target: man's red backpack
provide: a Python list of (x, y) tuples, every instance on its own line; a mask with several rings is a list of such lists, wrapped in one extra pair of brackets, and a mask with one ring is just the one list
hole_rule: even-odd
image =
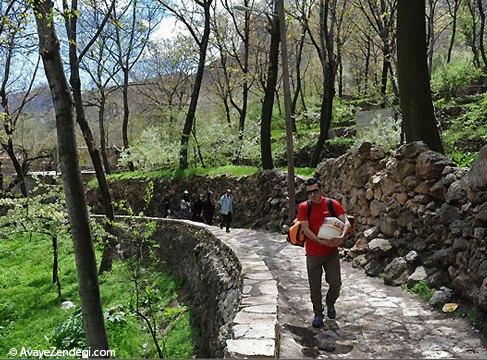
[[(299, 246), (303, 247), (306, 239), (304, 232), (302, 229), (301, 222), (297, 218), (293, 221), (293, 225), (289, 229), (287, 235), (287, 241), (291, 243), (292, 245)], [(326, 198), (328, 210), (333, 217), (337, 217), (336, 216), (333, 205), (332, 205), (332, 199)], [(309, 222), (311, 214), (313, 201), (309, 200), (307, 202), (307, 218)]]

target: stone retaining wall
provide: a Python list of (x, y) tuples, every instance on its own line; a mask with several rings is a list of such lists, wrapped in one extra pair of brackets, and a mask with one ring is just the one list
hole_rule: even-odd
[(204, 228), (182, 222), (169, 220), (161, 222), (153, 238), (160, 244), (159, 253), (175, 276), (185, 279), (184, 286), (196, 317), (195, 322), (198, 332), (197, 343), (198, 357), (223, 357), (223, 352), (226, 346), (226, 340), (231, 337), (231, 326), (241, 300), (243, 284), (241, 263), (229, 247), (222, 243)]
[[(275, 357), (277, 349), (276, 339), (277, 313), (277, 285), (268, 268), (252, 248), (245, 247), (230, 237), (218, 238), (210, 231), (208, 226), (188, 221), (137, 217), (118, 217), (128, 221), (155, 221), (157, 225), (152, 239), (159, 245), (158, 253), (175, 276), (184, 279), (183, 290), (193, 310), (194, 320), (198, 333), (196, 347), (198, 357), (211, 358), (231, 357), (236, 358), (247, 358), (251, 356), (266, 357)], [(131, 245), (126, 243), (124, 247)]]
[(386, 158), (382, 150), (370, 144), (363, 144), (357, 151), (351, 151), (337, 159), (328, 159), (318, 166), (317, 171), (324, 185), (324, 191), (342, 201), (348, 211), (356, 215), (357, 225), (356, 235), (345, 254), (354, 261), (355, 265), (364, 267), (367, 274), (374, 276), (383, 275), (386, 283), (396, 285), (424, 280), (435, 288), (452, 287), (457, 296), (467, 299), (487, 311), (487, 145), (482, 149), (476, 162), (470, 171), (457, 167), (446, 157), (428, 149), (424, 143), (417, 142), (401, 146), (390, 158)]
[[(169, 199), (171, 217), (177, 217), (180, 199), (184, 190), (188, 190), (190, 195), (190, 201), (194, 202), (199, 194), (206, 194), (208, 190), (213, 190), (215, 202), (228, 188), (232, 189), (235, 202), (235, 214), (233, 220), (233, 227), (265, 227), (270, 230), (279, 231), (287, 221), (288, 213), (286, 182), (286, 175), (278, 170), (268, 170), (249, 176), (238, 178), (223, 175), (214, 177), (194, 176), (176, 180), (160, 179), (152, 181), (142, 180), (131, 180), (115, 181), (110, 183), (110, 190), (115, 201), (124, 200), (132, 209), (136, 213), (143, 212), (148, 216), (161, 216), (161, 202), (164, 196)], [(92, 206), (95, 213), (102, 213), (103, 209), (100, 204), (98, 190), (87, 190), (87, 201)], [(145, 204), (144, 200), (149, 190), (153, 195), (149, 203)], [(297, 186), (303, 183), (303, 179), (296, 177)], [(215, 224), (218, 220), (215, 213)]]

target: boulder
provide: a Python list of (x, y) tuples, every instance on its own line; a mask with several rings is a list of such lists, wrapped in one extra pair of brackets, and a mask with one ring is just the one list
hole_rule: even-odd
[(367, 264), (367, 260), (366, 256), (362, 254), (356, 257), (352, 260), (352, 267), (356, 268), (357, 267), (364, 268)]
[(371, 228), (370, 228), (366, 230), (365, 230), (363, 234), (366, 239), (369, 240), (370, 240), (376, 237), (379, 233), (378, 229), (375, 227)]
[(419, 256), (417, 252), (413, 250), (411, 250), (406, 254), (405, 258), (408, 264), (414, 264), (419, 260)]
[(407, 282), (408, 286), (412, 286), (417, 283), (421, 281), (425, 281), (427, 278), (427, 274), (425, 268), (422, 266), (418, 266), (412, 274), (407, 278)]
[(372, 240), (368, 243), (369, 252), (370, 251), (374, 251), (387, 252), (393, 248), (389, 239), (380, 238), (376, 238)]
[(478, 298), (478, 303), (479, 307), (485, 311), (487, 311), (487, 276), (483, 281), (483, 282), (480, 288)]
[(394, 236), (396, 230), (399, 230), (399, 225), (397, 220), (390, 217), (382, 213), (379, 221), (380, 231), (386, 236), (390, 236), (390, 237)]
[(479, 152), (476, 160), (473, 164), (468, 174), (468, 184), (470, 188), (474, 191), (487, 191), (487, 146), (485, 144)]
[(455, 207), (445, 203), (441, 207), (438, 211), (438, 214), (440, 223), (447, 225), (451, 224), (454, 221), (460, 218), (458, 209)]
[(463, 180), (458, 180), (453, 182), (448, 189), (445, 199), (448, 204), (461, 205), (465, 204), (467, 201), (466, 180), (461, 179)]
[(374, 277), (376, 277), (384, 271), (385, 267), (384, 261), (381, 259), (375, 258), (365, 265), (365, 271), (367, 275)]
[(453, 290), (447, 287), (443, 286), (440, 289), (435, 291), (435, 292), (429, 301), (429, 304), (433, 306), (440, 305), (447, 303), (451, 301), (453, 297)]
[(356, 241), (354, 245), (348, 252), (348, 254), (352, 259), (357, 257), (358, 255), (366, 253), (367, 249), (367, 240), (364, 238), (360, 238), (360, 239)]
[(427, 281), (432, 287), (437, 289), (444, 285), (449, 284), (451, 283), (451, 279), (450, 275), (447, 270), (441, 269), (437, 269), (436, 271), (432, 271), (434, 272), (428, 277)]
[(403, 284), (406, 282), (408, 274), (407, 269), (407, 263), (404, 257), (399, 257), (393, 259), (386, 267), (384, 270), (384, 283), (389, 285), (398, 286)]
[(446, 166), (453, 166), (454, 164), (445, 156), (439, 153), (429, 150), (428, 150), (421, 153), (418, 157), (416, 163), (416, 172), (421, 178), (426, 179), (436, 180), (440, 178), (445, 167)]
[(396, 157), (401, 158), (412, 159), (414, 158), (421, 153), (429, 150), (427, 146), (424, 142), (420, 141), (416, 141), (409, 143), (405, 144), (398, 148), (395, 152)]

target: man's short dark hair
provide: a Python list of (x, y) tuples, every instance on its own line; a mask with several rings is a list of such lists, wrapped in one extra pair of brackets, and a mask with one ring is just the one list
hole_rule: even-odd
[(319, 187), (321, 187), (321, 182), (316, 178), (311, 178), (307, 180), (306, 179), (305, 186), (311, 186), (317, 184), (318, 184)]

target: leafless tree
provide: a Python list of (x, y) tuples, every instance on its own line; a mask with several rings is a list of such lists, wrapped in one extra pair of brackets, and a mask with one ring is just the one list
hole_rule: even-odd
[(181, 143), (179, 163), (179, 168), (183, 170), (188, 168), (188, 149), (191, 132), (194, 132), (196, 110), (202, 83), (206, 63), (207, 52), (211, 29), (211, 5), (213, 0), (196, 0), (190, 1), (190, 4), (185, 4), (185, 8), (178, 7), (163, 0), (158, 0), (162, 5), (166, 9), (176, 17), (178, 21), (183, 23), (197, 45), (199, 50), (198, 64), (195, 76), (190, 102), (185, 121), (181, 138)]

